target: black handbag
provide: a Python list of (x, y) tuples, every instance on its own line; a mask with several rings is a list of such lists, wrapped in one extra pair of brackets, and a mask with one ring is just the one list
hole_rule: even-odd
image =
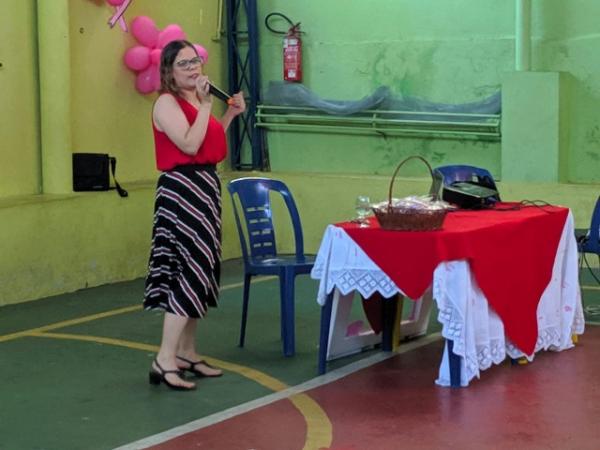
[(73, 191), (77, 192), (86, 191), (104, 191), (112, 189), (110, 186), (110, 180), (109, 165), (114, 181), (116, 190), (121, 197), (128, 197), (128, 192), (120, 186), (115, 177), (116, 167), (116, 158), (112, 157), (107, 154), (91, 153), (73, 153), (72, 157), (73, 177)]

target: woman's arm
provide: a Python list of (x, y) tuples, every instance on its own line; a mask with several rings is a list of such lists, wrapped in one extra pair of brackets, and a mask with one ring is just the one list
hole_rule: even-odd
[(239, 92), (233, 95), (231, 103), (226, 111), (222, 117), (220, 121), (225, 131), (226, 131), (234, 118), (245, 111), (246, 107), (245, 101), (243, 96), (243, 92)]
[(171, 141), (183, 152), (189, 155), (195, 155), (200, 147), (205, 138), (212, 105), (208, 91), (208, 85), (202, 88), (198, 87), (197, 91), (204, 88), (206, 95), (198, 95), (201, 101), (198, 109), (198, 113), (194, 123), (190, 126), (180, 106), (172, 95), (164, 94), (159, 97), (154, 105), (153, 118), (155, 124), (159, 130), (165, 132)]

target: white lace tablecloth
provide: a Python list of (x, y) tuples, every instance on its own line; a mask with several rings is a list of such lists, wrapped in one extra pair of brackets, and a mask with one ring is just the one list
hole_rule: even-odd
[[(438, 319), (442, 326), (442, 336), (454, 342), (453, 352), (461, 358), (461, 386), (467, 386), (472, 379), (479, 376), (481, 371), (501, 362), (508, 356), (515, 358), (526, 356), (505, 337), (502, 321), (490, 307), (472, 274), (467, 261), (460, 260), (440, 263), (433, 275), (433, 295), (439, 310)], [(572, 335), (584, 333), (584, 320), (578, 276), (577, 248), (572, 216), (570, 212), (564, 226), (554, 263), (552, 277), (541, 298), (537, 309), (538, 325), (538, 336), (535, 351), (544, 350), (561, 351), (572, 347)], [(348, 235), (342, 228), (330, 225), (326, 230), (311, 274), (312, 278), (320, 280), (317, 300), (320, 305), (324, 305), (328, 294), (336, 287), (343, 295), (357, 290), (366, 299), (377, 291), (387, 298), (397, 293), (404, 295), (402, 291), (368, 256)], [(447, 350), (446, 345), (436, 383), (443, 386), (450, 386)]]

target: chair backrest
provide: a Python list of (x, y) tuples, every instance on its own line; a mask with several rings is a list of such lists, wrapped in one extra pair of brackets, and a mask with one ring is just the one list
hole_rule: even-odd
[(586, 240), (582, 243), (581, 248), (582, 251), (588, 253), (595, 253), (600, 255), (600, 197), (598, 197), (595, 206), (592, 216), (590, 227)]
[[(248, 261), (248, 257), (257, 258), (271, 258), (277, 255), (276, 243), (272, 217), (272, 210), (270, 193), (274, 192), (281, 195), (287, 207), (292, 223), (295, 238), (296, 256), (301, 259), (304, 254), (302, 226), (297, 208), (291, 193), (286, 185), (281, 181), (267, 178), (253, 177), (246, 177), (230, 181), (227, 187), (232, 199), (234, 214), (244, 260)], [(237, 195), (241, 209), (241, 214), (235, 200), (235, 193)], [(242, 214), (245, 222), (245, 233), (241, 218)]]
[[(448, 165), (444, 166), (440, 166), (433, 169), (434, 177), (441, 178), (444, 186), (448, 186), (455, 182), (472, 182), (498, 191), (496, 184), (490, 172), (486, 169), (468, 165)], [(496, 200), (500, 202), (500, 196), (498, 195)]]

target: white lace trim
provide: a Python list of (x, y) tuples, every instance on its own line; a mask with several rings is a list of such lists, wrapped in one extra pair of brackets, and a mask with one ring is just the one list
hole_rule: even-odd
[(363, 297), (368, 298), (376, 292), (380, 293), (386, 298), (400, 292), (400, 291), (389, 277), (382, 272), (375, 272), (367, 270), (354, 269), (352, 270), (345, 270), (333, 270), (329, 272), (327, 292), (331, 292), (336, 286), (344, 295), (357, 290)]

